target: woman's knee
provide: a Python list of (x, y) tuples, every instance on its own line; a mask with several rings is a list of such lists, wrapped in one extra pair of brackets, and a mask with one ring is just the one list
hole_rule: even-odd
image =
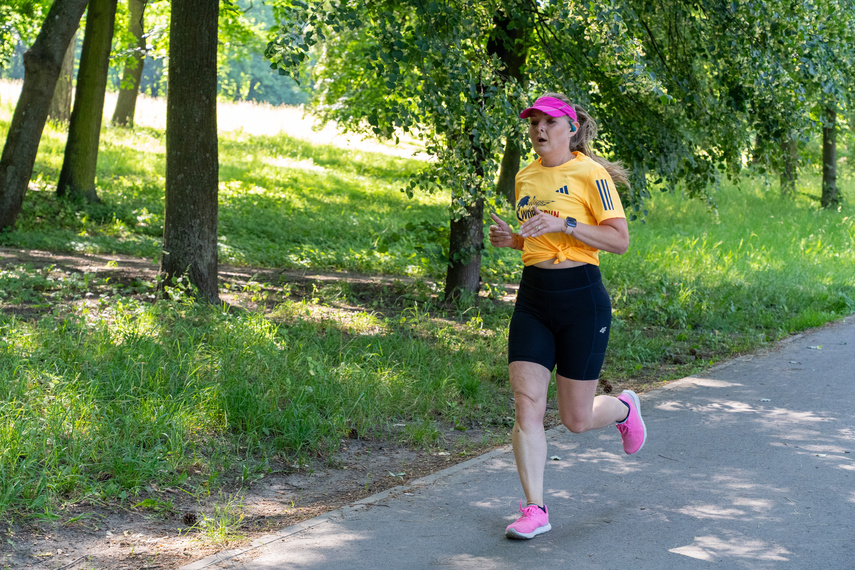
[(514, 399), (515, 415), (517, 423), (527, 424), (542, 423), (546, 409), (548, 389), (550, 380), (550, 371), (543, 367), (534, 363), (526, 362), (512, 362), (509, 367), (511, 386), (514, 393)]
[(591, 418), (568, 414), (562, 414), (561, 416), (562, 424), (570, 431), (577, 434), (586, 432), (590, 430)]
[(544, 418), (546, 405), (545, 401), (541, 402), (538, 398), (533, 398), (526, 394), (516, 393), (514, 402), (515, 406), (515, 419), (517, 424), (524, 426), (534, 423), (542, 424)]

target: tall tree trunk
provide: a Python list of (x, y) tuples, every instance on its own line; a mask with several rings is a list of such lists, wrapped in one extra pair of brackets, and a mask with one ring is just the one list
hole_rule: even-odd
[(218, 292), (217, 228), (218, 218), (218, 148), (216, 119), (218, 0), (171, 0), (170, 53), (168, 68), (167, 122), (166, 131), (166, 193), (163, 247), (160, 270), (166, 285), (173, 283), (176, 277), (187, 273), (200, 298), (215, 303), (219, 301)]
[(465, 207), (465, 214), (459, 219), (452, 218), (450, 225), (449, 264), (446, 277), (445, 297), (448, 301), (458, 296), (463, 292), (477, 292), (480, 288), (480, 278), (481, 256), (484, 241), (483, 222), (484, 199), (481, 189), (476, 189), (473, 194), (474, 198), (472, 202)]
[(117, 0), (90, 0), (86, 23), (74, 101), (63, 163), (57, 187), (57, 193), (59, 197), (81, 198), (89, 202), (99, 202), (95, 184), (96, 169), (111, 47), (117, 6)]
[(25, 78), (10, 126), (0, 162), (0, 229), (12, 228), (20, 212), (26, 190), (31, 176), (41, 137), (65, 53), (86, 7), (87, 0), (54, 0), (39, 34), (33, 45), (24, 55)]
[(836, 119), (837, 121), (836, 109), (830, 105), (825, 108), (825, 119), (822, 131), (823, 135), (823, 170), (821, 204), (823, 208), (837, 207), (840, 203), (840, 198), (836, 181), (836, 164), (837, 160), (836, 153)]
[(798, 149), (798, 142), (794, 135), (784, 140), (781, 144), (782, 164), (780, 179), (781, 195), (784, 197), (790, 197), (794, 196), (795, 192), (797, 177)]
[(522, 152), (517, 142), (512, 137), (508, 137), (501, 163), (497, 184), (497, 193), (505, 197), (511, 205), (515, 205), (516, 201), (515, 190), (515, 178), (520, 166)]
[(65, 123), (69, 122), (72, 108), (73, 78), (77, 33), (75, 32), (66, 51), (52, 100), (48, 115), (49, 120), (57, 122)]
[(114, 125), (132, 127), (134, 123), (135, 107), (142, 75), (146, 46), (143, 21), (147, 0), (128, 0), (129, 10), (129, 30), (136, 40), (135, 50), (132, 56), (126, 63), (116, 106), (111, 121)]
[[(450, 222), (449, 264), (446, 277), (445, 298), (450, 300), (463, 292), (477, 292), (480, 288), (481, 253), (484, 247), (483, 219), (485, 202), (483, 188), (474, 188), (465, 207), (463, 216)], [(525, 85), (522, 69), (528, 55), (525, 42), (528, 26), (520, 23), (520, 14), (509, 15), (502, 10), (493, 16), (493, 25), (487, 47), (489, 53), (498, 57), (505, 65), (502, 81), (513, 80)], [(511, 204), (515, 204), (515, 177), (519, 169), (521, 150), (514, 140), (508, 137), (498, 179), (497, 189)], [(487, 150), (476, 147), (474, 161), (479, 172), (483, 176), (481, 169), (482, 159)], [(470, 136), (470, 142), (474, 142), (474, 138)]]

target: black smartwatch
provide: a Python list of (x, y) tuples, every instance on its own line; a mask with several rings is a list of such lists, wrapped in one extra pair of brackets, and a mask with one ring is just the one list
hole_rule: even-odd
[[(564, 233), (572, 234), (572, 230), (577, 227), (577, 221), (575, 218), (567, 216), (565, 220), (565, 224)], [(568, 232), (568, 228), (570, 228), (570, 231)]]

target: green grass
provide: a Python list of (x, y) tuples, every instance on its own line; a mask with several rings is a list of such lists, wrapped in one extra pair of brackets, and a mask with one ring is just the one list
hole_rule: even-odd
[(643, 224), (633, 224), (630, 253), (623, 256), (607, 256), (604, 266), (615, 306), (614, 344), (621, 347), (609, 360), (610, 371), (617, 375), (645, 375), (668, 363), (713, 363), (724, 355), (750, 349), (793, 332), (813, 327), (855, 312), (855, 220), (851, 180), (844, 181), (848, 203), (839, 213), (818, 208), (818, 178), (804, 175), (805, 191), (794, 201), (781, 199), (776, 192), (748, 179), (739, 186), (726, 186), (717, 194), (718, 212), (710, 212), (704, 204), (682, 200), (674, 195), (655, 196), (649, 205), (650, 213)]
[[(353, 271), (387, 276), (375, 285), (343, 280), (300, 284), (272, 278), (225, 282), (221, 290), (249, 309), (198, 306), (181, 287), (166, 299), (155, 299), (155, 283), (144, 278), (117, 280), (63, 266), (41, 267), (12, 263), (0, 268), (0, 517), (53, 516), (63, 504), (82, 500), (116, 502), (156, 511), (170, 510), (169, 497), (151, 496), (150, 484), (213, 496), (222, 488), (244, 484), (275, 468), (296, 469), (315, 460), (331, 458), (345, 437), (386, 438), (432, 449), (454, 447), (446, 429), (481, 429), (503, 441), (513, 412), (506, 377), (505, 343), (512, 304), (499, 299), (504, 284), (519, 279), (518, 252), (486, 250), (482, 275), (488, 295), (443, 305), (433, 280), (442, 278), (446, 194), (407, 196), (398, 190), (420, 167), (420, 161), (310, 144), (284, 135), (259, 137), (240, 132), (223, 135), (220, 146), (220, 262), (261, 268)], [(614, 328), (603, 380), (643, 389), (691, 373), (784, 336), (855, 312), (855, 194), (851, 180), (841, 180), (846, 205), (838, 213), (818, 209), (818, 179), (803, 173), (801, 195), (787, 202), (757, 179), (717, 191), (718, 211), (669, 193), (651, 197), (645, 220), (630, 223), (631, 250), (623, 256), (602, 255), (602, 267), (614, 304)], [(98, 170), (99, 206), (60, 203), (51, 190), (62, 162), (65, 134), (51, 126), (46, 132), (18, 228), (0, 236), (0, 245), (65, 252), (122, 253), (157, 260), (163, 221), (164, 134), (149, 128), (104, 130)], [(227, 510), (204, 519), (212, 541), (232, 532), (240, 510)], [(0, 105), (0, 137), (5, 137), (12, 108)]]

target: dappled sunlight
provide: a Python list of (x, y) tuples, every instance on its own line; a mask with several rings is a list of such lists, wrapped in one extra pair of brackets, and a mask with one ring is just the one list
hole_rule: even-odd
[[(421, 144), (410, 136), (402, 136), (399, 145), (388, 144), (365, 136), (344, 133), (334, 125), (323, 125), (301, 106), (276, 106), (248, 101), (217, 101), (217, 128), (220, 133), (241, 131), (257, 136), (265, 135), (270, 136), (282, 133), (318, 144), (326, 144), (345, 149), (380, 153), (402, 157), (413, 157), (422, 152)], [(137, 96), (134, 124), (165, 131), (166, 123), (166, 99), (141, 93)], [(0, 101), (14, 105), (20, 95), (23, 81), (0, 79)], [(105, 98), (103, 124), (109, 125), (119, 92), (107, 91)]]
[[(325, 545), (324, 549), (293, 548), (288, 551), (288, 567), (331, 567), (338, 563), (345, 563), (339, 559), (341, 552), (348, 552), (348, 546), (357, 542), (369, 542), (373, 537), (373, 533), (349, 531), (343, 525), (325, 522), (311, 526), (311, 537), (313, 541), (321, 542)], [(253, 560), (252, 568), (282, 568), (283, 562), (281, 558), (274, 558), (265, 557)]]
[(803, 427), (809, 427), (816, 424), (825, 423), (836, 421), (835, 418), (821, 415), (813, 411), (798, 412), (784, 408), (762, 409), (757, 410), (763, 412), (763, 419), (776, 424), (783, 423), (794, 425), (800, 425)]
[(693, 377), (688, 382), (686, 382), (698, 387), (715, 388), (730, 388), (743, 386), (743, 384), (739, 383), (716, 379), (697, 377)]
[(731, 506), (719, 504), (701, 503), (693, 505), (687, 505), (675, 511), (679, 513), (697, 519), (738, 520), (751, 515), (755, 521), (759, 515), (769, 515), (775, 508), (774, 502), (769, 500), (744, 497), (733, 497)]
[[(757, 415), (757, 421), (771, 426), (786, 423), (793, 426), (808, 429), (817, 425), (835, 421), (835, 419), (814, 411), (796, 411), (779, 407), (770, 408), (765, 406), (762, 400), (758, 399), (756, 404), (743, 401), (709, 398), (704, 404), (699, 405), (677, 400), (666, 400), (656, 403), (655, 408), (660, 411), (673, 413), (678, 412), (689, 412), (703, 414), (705, 423), (720, 425), (725, 422), (741, 421), (736, 416), (749, 415)], [(808, 433), (792, 429), (785, 438), (795, 440), (801, 440), (814, 437), (814, 433)]]
[(757, 481), (753, 472), (735, 468), (723, 469), (708, 478), (713, 489), (715, 489), (731, 498), (735, 492), (743, 493), (758, 490), (762, 490), (765, 494), (773, 490), (783, 494), (784, 490), (771, 487), (768, 482), (762, 482)]
[(676, 511), (680, 513), (698, 519), (736, 519), (744, 516), (746, 512), (739, 509), (723, 507), (715, 504), (704, 504), (690, 507), (684, 507)]
[(703, 536), (695, 537), (692, 544), (668, 550), (671, 552), (692, 558), (712, 562), (722, 562), (727, 559), (739, 559), (769, 561), (787, 561), (792, 553), (784, 547), (734, 533), (729, 533), (729, 536)]
[(447, 566), (479, 569), (496, 567), (502, 563), (501, 557), (492, 557), (478, 556), (467, 554), (457, 554), (449, 556), (439, 556), (431, 562), (431, 566)]
[(610, 451), (617, 445), (619, 449), (620, 443), (619, 439), (613, 441), (609, 448), (592, 448), (583, 453), (578, 455), (574, 455), (573, 460), (580, 464), (596, 465), (599, 470), (613, 475), (622, 476), (643, 472), (645, 468), (642, 463), (629, 460), (623, 452)]
[(378, 314), (357, 309), (345, 309), (302, 302), (287, 301), (276, 306), (270, 315), (275, 318), (287, 318), (312, 321), (318, 323), (325, 322), (334, 324), (344, 333), (361, 336), (375, 336), (389, 333), (391, 329), (388, 323), (384, 322), (383, 316)]
[(265, 158), (264, 162), (276, 167), (283, 168), (302, 170), (319, 173), (325, 173), (329, 171), (324, 167), (315, 163), (311, 158), (305, 159), (294, 159), (290, 157), (280, 156), (281, 157), (269, 158)]

